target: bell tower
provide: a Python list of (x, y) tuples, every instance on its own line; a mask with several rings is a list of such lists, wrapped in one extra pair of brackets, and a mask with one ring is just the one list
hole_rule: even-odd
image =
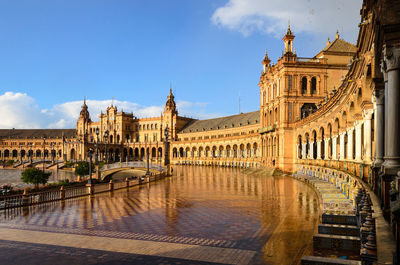
[(285, 54), (288, 53), (293, 53), (293, 41), (295, 37), (292, 33), (291, 29), (290, 28), (290, 24), (288, 24), (288, 28), (286, 33), (283, 39), (285, 46)]
[(82, 106), (81, 107), (80, 115), (77, 122), (77, 134), (81, 139), (85, 140), (88, 133), (89, 123), (91, 122), (90, 115), (88, 109), (88, 107), (86, 103), (86, 99), (84, 99), (84, 102)]
[(176, 129), (175, 131), (178, 113), (178, 112), (176, 108), (176, 104), (174, 98), (174, 96), (172, 92), (172, 88), (170, 86), (169, 96), (168, 94), (163, 114), (163, 122), (164, 126), (169, 128), (169, 131), (170, 139), (173, 140), (176, 138)]

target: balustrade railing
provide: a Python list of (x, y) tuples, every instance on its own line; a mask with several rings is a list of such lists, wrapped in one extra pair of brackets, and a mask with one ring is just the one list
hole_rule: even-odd
[(24, 194), (10, 195), (6, 195), (0, 196), (0, 210), (9, 209), (20, 207), (29, 206), (49, 202), (74, 198), (82, 196), (86, 196), (92, 194), (111, 191), (119, 189), (127, 188), (144, 183), (150, 182), (164, 177), (167, 175), (163, 172), (159, 172), (161, 173), (151, 175), (146, 178), (140, 180), (136, 179), (132, 180), (119, 181), (114, 183), (111, 180), (110, 183), (88, 184), (86, 186), (72, 187), (63, 187), (63, 186), (59, 189), (53, 189), (45, 191), (29, 193), (24, 192)]

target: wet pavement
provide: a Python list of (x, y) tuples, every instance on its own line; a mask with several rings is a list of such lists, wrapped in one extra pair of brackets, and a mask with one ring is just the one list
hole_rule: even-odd
[(175, 176), (139, 187), (54, 203), (41, 205), (27, 209), (16, 209), (0, 213), (0, 255), (8, 258), (1, 260), (1, 264), (144, 264), (296, 264), (303, 255), (311, 253), (312, 237), (316, 231), (320, 216), (318, 196), (309, 186), (290, 177), (256, 177), (243, 175), (236, 168), (188, 167), (174, 167)]

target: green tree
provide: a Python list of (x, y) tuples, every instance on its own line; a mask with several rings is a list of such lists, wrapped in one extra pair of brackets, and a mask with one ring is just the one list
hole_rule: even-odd
[(42, 170), (35, 168), (28, 168), (23, 171), (21, 175), (22, 175), (21, 180), (25, 183), (35, 184), (35, 189), (38, 189), (40, 183), (41, 184), (46, 184), (48, 180), (51, 173), (47, 173), (42, 171)]
[[(82, 177), (89, 174), (89, 163), (85, 161), (81, 161), (77, 163), (75, 167), (75, 175), (81, 176)], [(93, 168), (92, 169), (93, 171)]]

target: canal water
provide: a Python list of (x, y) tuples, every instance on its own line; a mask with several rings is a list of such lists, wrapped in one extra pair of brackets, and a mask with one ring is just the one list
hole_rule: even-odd
[(84, 197), (32, 208), (11, 214), (0, 213), (0, 223), (24, 229), (91, 235), (110, 236), (142, 240), (212, 246), (253, 251), (257, 253), (250, 264), (296, 264), (304, 254), (310, 254), (312, 243), (312, 237), (316, 232), (320, 214), (318, 196), (309, 186), (288, 176), (264, 176), (260, 177), (244, 175), (239, 169), (208, 167), (179, 166), (174, 168), (174, 176), (154, 183), (113, 192), (100, 194), (91, 197)]
[[(5, 184), (10, 184), (14, 189), (17, 188), (31, 187), (33, 185), (24, 183), (21, 180), (21, 174), (23, 170), (19, 169), (0, 169), (0, 185)], [(76, 177), (72, 171), (60, 170), (46, 170), (46, 172), (51, 172), (51, 176), (49, 178), (49, 183), (56, 182), (64, 180), (69, 179), (69, 181), (73, 181), (76, 180)]]

